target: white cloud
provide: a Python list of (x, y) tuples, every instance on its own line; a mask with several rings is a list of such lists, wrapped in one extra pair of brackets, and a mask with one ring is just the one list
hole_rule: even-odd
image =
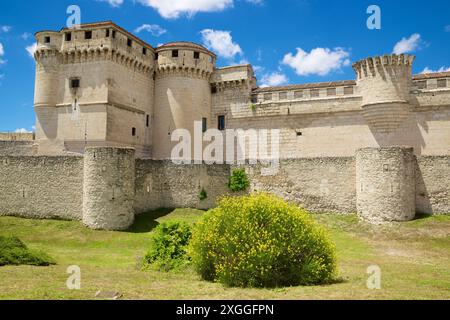
[(297, 74), (302, 76), (315, 75), (325, 76), (331, 72), (341, 69), (344, 66), (350, 65), (350, 60), (347, 58), (351, 55), (342, 48), (336, 48), (332, 50), (327, 48), (315, 48), (308, 53), (300, 48), (297, 48), (297, 52), (294, 56), (292, 53), (285, 54), (282, 64), (289, 66), (294, 69)]
[(24, 128), (19, 128), (15, 130), (15, 133), (32, 133), (32, 132)]
[(218, 55), (227, 59), (233, 59), (237, 54), (241, 54), (243, 53), (241, 48), (238, 44), (234, 43), (230, 31), (225, 31), (206, 29), (200, 32), (202, 36), (202, 40), (204, 45), (209, 49), (217, 53)]
[(34, 58), (34, 54), (36, 51), (37, 47), (37, 43), (33, 43), (32, 45), (28, 46), (25, 48), (28, 53), (30, 57)]
[(151, 24), (144, 24), (139, 27), (135, 29), (135, 33), (139, 33), (143, 31), (146, 31), (152, 34), (153, 36), (158, 37), (168, 32), (167, 31), (167, 30), (163, 28), (158, 25), (154, 24), (150, 25)]
[(23, 40), (28, 40), (32, 35), (30, 33), (26, 32), (22, 34), (21, 37)]
[(233, 7), (233, 0), (137, 0), (142, 4), (156, 9), (161, 16), (168, 19), (174, 19), (178, 18), (182, 15), (186, 15), (190, 17), (194, 15), (199, 12), (210, 12), (221, 11), (229, 7)]
[(5, 59), (4, 61), (3, 58), (1, 57), (3, 57), (5, 53), (4, 48), (2, 43), (0, 43), (0, 65), (6, 63)]
[(431, 68), (427, 67), (420, 73), (424, 74), (429, 73), (435, 73), (446, 72), (450, 72), (450, 67), (442, 67), (437, 70), (432, 70)]
[(418, 49), (421, 41), (421, 35), (416, 33), (412, 35), (408, 38), (403, 38), (394, 46), (393, 53), (396, 54), (401, 54), (405, 53), (412, 52)]
[(283, 74), (278, 72), (274, 72), (269, 74), (264, 75), (262, 79), (261, 80), (261, 87), (270, 87), (283, 85), (289, 82), (288, 78)]
[(11, 31), (12, 27), (10, 26), (6, 26), (6, 25), (4, 26), (0, 26), (0, 33), (9, 33), (7, 32)]
[(112, 7), (119, 7), (123, 4), (124, 0), (100, 0), (100, 1), (109, 3)]

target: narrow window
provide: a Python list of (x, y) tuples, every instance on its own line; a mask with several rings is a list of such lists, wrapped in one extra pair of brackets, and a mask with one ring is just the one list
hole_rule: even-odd
[(74, 79), (70, 79), (70, 88), (79, 88), (80, 86), (80, 79), (76, 78), (72, 78)]
[(155, 61), (158, 61), (159, 55), (158, 53), (155, 53)]
[(150, 118), (149, 115), (146, 115), (146, 127), (149, 127), (150, 122)]
[(279, 95), (279, 100), (287, 100), (287, 92), (280, 92)]
[(313, 97), (319, 97), (320, 95), (320, 90), (318, 89), (312, 89), (310, 92), (310, 96)]
[(50, 43), (51, 42), (51, 38), (48, 36), (46, 36), (44, 40), (45, 43)]
[(144, 56), (145, 55), (147, 54), (147, 48), (143, 47), (143, 48), (142, 52)]
[(109, 38), (110, 36), (110, 29), (106, 29), (106, 38)]
[(220, 115), (219, 117), (218, 115), (218, 130), (222, 131), (225, 130), (225, 117), (224, 115)]
[(212, 94), (216, 94), (217, 92), (217, 87), (214, 85), (212, 85), (211, 88), (211, 92)]
[(327, 96), (336, 96), (336, 88), (327, 88)]
[(194, 59), (200, 59), (200, 52), (196, 52), (198, 51), (194, 52)]
[(116, 32), (114, 29), (112, 32), (112, 38), (115, 39), (116, 37)]
[(427, 81), (425, 80), (426, 81), (421, 81), (417, 82), (417, 85), (418, 89), (427, 89)]
[(88, 40), (92, 39), (92, 31), (86, 31), (85, 34), (85, 39)]
[(132, 41), (129, 37), (127, 40), (127, 45), (128, 47), (132, 47)]
[(299, 99), (303, 98), (303, 92), (301, 91), (295, 91), (294, 94), (294, 99)]
[(344, 87), (344, 95), (353, 95), (354, 91), (353, 86), (347, 86), (349, 87)]
[(204, 134), (207, 130), (207, 118), (202, 118), (202, 131)]
[(172, 50), (172, 57), (175, 58), (179, 56), (179, 51), (177, 50)]
[(132, 136), (136, 136), (136, 133), (137, 131), (135, 127), (133, 127), (132, 130)]
[(65, 34), (65, 40), (66, 42), (70, 42), (72, 39), (72, 34), (73, 33), (69, 32)]
[(443, 88), (447, 87), (447, 79), (439, 79), (437, 82), (437, 87), (439, 88)]

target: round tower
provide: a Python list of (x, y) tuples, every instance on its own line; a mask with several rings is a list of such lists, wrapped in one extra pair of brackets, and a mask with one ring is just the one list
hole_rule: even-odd
[[(189, 131), (193, 142), (194, 136), (194, 122), (203, 123), (203, 129), (208, 126), (211, 121), (211, 93), (210, 78), (215, 66), (216, 56), (204, 47), (190, 42), (174, 42), (162, 46), (156, 49), (156, 63), (154, 123), (153, 144), (153, 159), (169, 159), (173, 148), (178, 142), (171, 142), (171, 135), (175, 129), (185, 129)], [(191, 157), (194, 157), (193, 148)]]
[(131, 226), (134, 221), (134, 211), (133, 207), (135, 191), (135, 150), (130, 148), (94, 147), (86, 148), (84, 158), (83, 223), (89, 227), (94, 229), (111, 230), (124, 230)]
[(401, 147), (387, 147), (385, 148), (367, 148), (358, 150), (356, 154), (356, 173), (357, 207), (358, 215), (364, 220), (371, 222), (402, 221), (412, 220), (415, 216), (415, 158), (413, 148)]
[(363, 99), (362, 103), (363, 115), (370, 127), (375, 133), (388, 134), (395, 132), (409, 116), (410, 112), (410, 94), (412, 83), (412, 66), (415, 56), (403, 55), (388, 55), (372, 57), (357, 62), (353, 65), (357, 78), (357, 84)]

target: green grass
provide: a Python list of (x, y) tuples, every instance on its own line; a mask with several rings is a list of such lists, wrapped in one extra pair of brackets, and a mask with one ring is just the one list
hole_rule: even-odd
[[(371, 226), (358, 222), (356, 216), (314, 215), (315, 219), (328, 228), (337, 247), (341, 282), (327, 286), (268, 289), (243, 289), (227, 288), (219, 284), (205, 282), (190, 268), (174, 272), (166, 273), (150, 270), (141, 272), (140, 263), (150, 244), (150, 234), (159, 223), (175, 219), (192, 224), (200, 218), (204, 212), (190, 209), (160, 210), (138, 216), (135, 225), (125, 232), (92, 231), (75, 221), (32, 220), (10, 217), (0, 217), (0, 236), (16, 236), (26, 243), (31, 250), (43, 250), (57, 261), (56, 265), (45, 267), (23, 266), (0, 266), (0, 299), (94, 299), (97, 290), (121, 292), (124, 299), (414, 299), (450, 299), (450, 216), (426, 216), (411, 222), (381, 226)], [(366, 270), (369, 265), (378, 265), (382, 271), (382, 290), (369, 290), (366, 286), (367, 275)], [(81, 290), (68, 290), (66, 286), (67, 275), (66, 270), (69, 265), (78, 265), (81, 269)]]

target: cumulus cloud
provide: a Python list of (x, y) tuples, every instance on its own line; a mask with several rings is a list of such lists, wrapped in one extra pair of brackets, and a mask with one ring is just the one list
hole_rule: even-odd
[(142, 4), (153, 8), (158, 11), (161, 16), (168, 19), (174, 19), (178, 18), (183, 15), (186, 15), (190, 17), (200, 12), (210, 12), (221, 11), (225, 9), (233, 6), (233, 0), (137, 0)]
[(10, 26), (3, 25), (5, 26), (0, 26), (0, 33), (9, 33), (7, 32), (11, 31), (12, 27)]
[(350, 65), (350, 60), (347, 58), (351, 55), (342, 48), (336, 48), (332, 50), (327, 48), (316, 48), (312, 50), (309, 53), (298, 47), (296, 54), (289, 53), (285, 55), (282, 64), (286, 65), (294, 69), (297, 74), (302, 76), (315, 75), (325, 76), (331, 72), (339, 70), (344, 66)]
[(262, 77), (261, 82), (261, 87), (270, 87), (283, 85), (289, 82), (288, 78), (284, 74), (277, 72), (272, 72), (274, 73), (267, 74)]
[(100, 0), (98, 1), (106, 2), (113, 7), (119, 7), (123, 4), (124, 0)]
[(227, 59), (231, 59), (239, 54), (243, 54), (241, 47), (236, 43), (234, 43), (230, 31), (225, 31), (206, 29), (200, 32), (202, 36), (202, 40), (204, 45), (209, 49), (217, 53), (218, 55)]
[(421, 72), (422, 74), (431, 73), (448, 72), (450, 72), (450, 67), (442, 67), (436, 70), (434, 70), (428, 67), (427, 67)]
[(135, 33), (139, 33), (143, 31), (145, 31), (151, 33), (153, 36), (158, 37), (168, 32), (167, 31), (167, 30), (163, 28), (158, 25), (154, 24), (150, 25), (151, 24), (144, 24), (139, 27), (135, 29)]
[(25, 48), (28, 53), (30, 57), (34, 58), (34, 54), (36, 51), (37, 47), (37, 43), (34, 43), (30, 45)]
[(402, 54), (416, 51), (419, 48), (421, 40), (421, 35), (416, 33), (412, 35), (408, 38), (403, 38), (394, 46), (393, 53), (396, 54)]
[(32, 133), (32, 132), (24, 128), (19, 128), (15, 130), (15, 133)]

